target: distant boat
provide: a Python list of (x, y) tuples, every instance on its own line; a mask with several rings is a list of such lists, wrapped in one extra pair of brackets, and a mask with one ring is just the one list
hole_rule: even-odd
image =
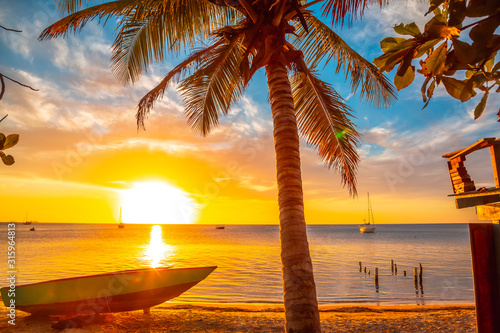
[(363, 233), (374, 233), (376, 227), (375, 224), (373, 216), (373, 212), (369, 196), (369, 192), (368, 195), (368, 221), (367, 223), (365, 218), (364, 223), (360, 225), (359, 226), (360, 232)]
[[(42, 315), (68, 315), (118, 312), (140, 310), (149, 311), (150, 307), (155, 306), (180, 295), (204, 279), (218, 267), (175, 268), (150, 268), (124, 271), (94, 275), (54, 280), (24, 285), (17, 285), (15, 291), (15, 302), (16, 310)], [(4, 303), (7, 308), (11, 303), (11, 297), (13, 293), (9, 293), (10, 287), (0, 288), (1, 295)]]
[(225, 225), (219, 225), (221, 224), (217, 225), (216, 225), (215, 229), (225, 229)]
[(35, 228), (33, 227), (29, 229), (31, 230), (29, 231), (35, 231)]
[(122, 207), (120, 207), (120, 214), (119, 219), (118, 228), (124, 228), (125, 226), (125, 225), (122, 221)]
[(28, 211), (26, 214), (26, 218), (24, 223), (22, 224), (26, 225), (30, 225), (34, 222), (38, 222), (36, 221), (28, 221)]

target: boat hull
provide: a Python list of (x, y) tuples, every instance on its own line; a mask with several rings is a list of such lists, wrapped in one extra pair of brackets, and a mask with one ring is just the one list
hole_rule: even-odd
[[(178, 296), (198, 283), (208, 276), (216, 267), (173, 269), (169, 268), (149, 269), (117, 272), (113, 273), (56, 280), (21, 286), (16, 286), (16, 309), (33, 314), (50, 315), (70, 315), (129, 311), (145, 309), (162, 303)], [(1, 293), (5, 305), (9, 305), (8, 288), (2, 288)]]
[(376, 228), (375, 225), (367, 224), (369, 225), (359, 225), (360, 231), (362, 233), (374, 233)]

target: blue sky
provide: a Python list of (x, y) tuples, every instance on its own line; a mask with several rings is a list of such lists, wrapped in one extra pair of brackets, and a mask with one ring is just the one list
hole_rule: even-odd
[[(89, 23), (79, 35), (43, 42), (36, 40), (42, 29), (60, 18), (51, 1), (1, 0), (0, 25), (24, 31), (16, 33), (0, 30), (0, 72), (38, 89), (34, 92), (7, 81), (6, 96), (0, 102), (0, 115), (10, 114), (0, 125), (2, 133), (19, 133), (22, 141), (10, 152), (17, 158), (14, 166), (0, 168), (0, 197), (12, 204), (12, 210), (2, 212), (0, 220), (21, 220), (29, 207), (39, 207), (59, 199), (56, 194), (51, 196), (53, 201), (40, 200), (41, 193), (54, 190), (61, 197), (87, 198), (95, 196), (94, 204), (102, 208), (92, 219), (103, 222), (111, 221), (114, 209), (104, 209), (116, 195), (115, 191), (143, 177), (135, 173), (108, 171), (112, 158), (127, 155), (156, 160), (166, 171), (148, 163), (143, 166), (144, 177), (159, 177), (196, 196), (202, 203), (206, 213), (200, 213), (200, 222), (220, 210), (228, 211), (221, 222), (240, 221), (236, 212), (246, 210), (249, 204), (261, 207), (264, 223), (276, 223), (274, 204), (276, 193), (271, 119), (264, 71), (260, 70), (252, 80), (246, 94), (215, 131), (205, 138), (190, 130), (183, 115), (182, 101), (174, 89), (169, 90), (148, 119), (146, 132), (136, 132), (134, 116), (137, 102), (182, 58), (168, 58), (164, 63), (154, 64), (133, 87), (122, 86), (111, 72), (109, 64), (113, 27)], [(375, 108), (359, 101), (358, 95), (352, 95), (343, 75), (335, 76), (333, 64), (321, 71), (321, 77), (333, 85), (354, 111), (356, 125), (363, 136), (359, 151), (361, 158), (358, 180), (359, 199), (351, 199), (335, 173), (324, 168), (318, 155), (304, 144), (301, 152), (307, 217), (309, 223), (360, 223), (365, 210), (365, 193), (369, 191), (377, 219), (383, 223), (414, 222), (476, 222), (473, 209), (459, 211), (455, 209), (453, 199), (446, 196), (452, 191), (443, 154), (468, 146), (481, 138), (498, 136), (496, 117), (500, 100), (497, 94), (491, 97), (482, 117), (474, 122), (472, 114), (478, 98), (464, 104), (447, 95), (443, 87), (438, 87), (428, 107), (424, 111), (420, 90), (422, 78), (418, 76), (412, 86), (399, 92), (397, 102), (388, 109)], [(385, 37), (395, 35), (391, 27), (396, 24), (415, 22), (422, 27), (428, 19), (422, 15), (428, 10), (424, 2), (413, 1), (394, 1), (382, 10), (377, 6), (367, 9), (363, 19), (335, 30), (355, 50), (370, 61), (382, 54), (378, 43)], [(468, 168), (478, 187), (493, 184), (489, 155), (481, 152), (471, 156)], [(83, 222), (69, 215), (56, 215), (44, 212), (40, 218), (49, 221)], [(182, 174), (183, 165), (200, 162), (200, 169), (206, 170), (195, 176)], [(215, 195), (203, 191), (211, 181), (219, 185)], [(227, 176), (228, 164), (234, 161), (241, 167)], [(84, 210), (84, 204), (71, 203), (75, 210)], [(231, 179), (229, 185), (221, 185), (222, 179)], [(394, 72), (387, 75), (392, 81)]]

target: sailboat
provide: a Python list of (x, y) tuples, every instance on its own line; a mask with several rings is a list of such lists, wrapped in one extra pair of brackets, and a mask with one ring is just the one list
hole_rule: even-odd
[(122, 207), (120, 207), (120, 214), (119, 219), (118, 228), (124, 228), (125, 226), (125, 225), (122, 220)]
[(24, 223), (22, 224), (26, 225), (30, 225), (34, 222), (37, 222), (35, 221), (28, 221), (28, 211), (26, 214), (26, 218)]
[(365, 218), (364, 220), (364, 224), (359, 225), (360, 232), (363, 233), (374, 233), (376, 227), (375, 224), (373, 216), (373, 212), (370, 201), (369, 194), (368, 192), (368, 223)]

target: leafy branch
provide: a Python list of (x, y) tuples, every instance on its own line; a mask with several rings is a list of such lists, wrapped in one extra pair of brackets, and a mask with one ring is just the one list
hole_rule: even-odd
[[(417, 72), (425, 77), (421, 91), (425, 109), (433, 95), (435, 87), (442, 83), (449, 95), (463, 102), (468, 101), (482, 91), (483, 95), (474, 112), (474, 119), (479, 118), (484, 111), (490, 91), (500, 92), (500, 61), (495, 63), (497, 53), (500, 48), (500, 35), (494, 34), (500, 23), (500, 8), (496, 0), (429, 0), (430, 6), (427, 14), (433, 13), (433, 17), (427, 22), (422, 33), (415, 23), (406, 24), (402, 23), (393, 27), (394, 31), (400, 35), (409, 35), (411, 38), (393, 37), (387, 37), (380, 42), (381, 48), (384, 54), (374, 60), (374, 64), (379, 67), (380, 71), (390, 72), (398, 65), (394, 81), (395, 85), (398, 90), (408, 87), (413, 81)], [(416, 69), (413, 63), (413, 59), (419, 59), (420, 68)], [(470, 45), (464, 31), (469, 29)], [(465, 21), (477, 20), (465, 26), (461, 25)], [(500, 109), (497, 115), (500, 119)]]

